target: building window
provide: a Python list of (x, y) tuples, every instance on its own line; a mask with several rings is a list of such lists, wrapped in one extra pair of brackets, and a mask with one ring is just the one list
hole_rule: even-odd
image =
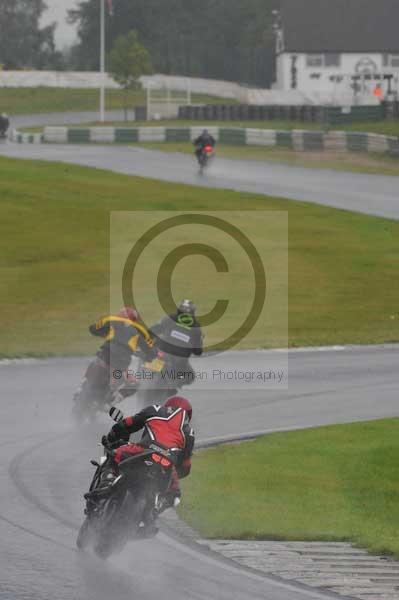
[(332, 53), (328, 53), (324, 55), (324, 63), (326, 67), (339, 67), (341, 64), (341, 56), (340, 54)]
[(322, 67), (324, 63), (323, 59), (323, 55), (309, 54), (306, 58), (306, 63), (307, 67), (313, 67), (311, 68), (318, 67)]
[(327, 53), (325, 54), (308, 54), (306, 57), (306, 63), (307, 67), (313, 68), (322, 67), (339, 67), (341, 64), (341, 55), (336, 53)]
[(384, 67), (388, 67), (399, 68), (399, 54), (384, 54), (383, 57), (383, 65)]

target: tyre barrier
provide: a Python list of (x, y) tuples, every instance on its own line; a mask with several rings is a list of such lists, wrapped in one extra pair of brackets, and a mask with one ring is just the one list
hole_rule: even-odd
[(148, 142), (193, 142), (206, 127), (211, 135), (221, 144), (245, 146), (263, 146), (284, 148), (297, 151), (330, 152), (358, 152), (384, 153), (399, 158), (399, 138), (371, 133), (344, 131), (290, 130), (281, 130), (246, 128), (227, 128), (202, 125), (189, 127), (142, 127), (134, 128), (100, 127), (81, 128), (73, 127), (46, 127), (43, 132), (34, 134), (24, 133), (14, 130), (9, 138), (16, 143), (68, 143), (77, 144), (100, 143), (114, 143), (118, 144)]
[(33, 134), (20, 132), (17, 130), (13, 130), (9, 136), (10, 140), (17, 143), (31, 144), (44, 143), (44, 134), (42, 133)]
[(316, 122), (333, 125), (363, 121), (374, 121), (389, 118), (398, 118), (399, 110), (398, 104), (392, 103), (382, 103), (377, 105), (340, 107), (316, 105), (258, 105), (236, 104), (193, 105), (179, 106), (178, 118), (182, 120), (226, 120), (230, 121), (243, 120), (263, 121), (280, 120), (285, 121)]

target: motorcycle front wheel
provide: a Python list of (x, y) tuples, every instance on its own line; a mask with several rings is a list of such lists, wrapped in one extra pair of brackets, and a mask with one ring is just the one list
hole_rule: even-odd
[(97, 555), (102, 558), (106, 558), (116, 551), (119, 541), (119, 524), (120, 520), (119, 516), (120, 506), (120, 500), (115, 498), (110, 498), (105, 507), (99, 522), (99, 528), (95, 545), (94, 550)]

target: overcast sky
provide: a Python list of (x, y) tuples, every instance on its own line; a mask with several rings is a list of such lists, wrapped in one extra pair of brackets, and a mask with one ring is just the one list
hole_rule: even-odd
[(65, 45), (71, 44), (74, 40), (76, 36), (75, 28), (66, 23), (66, 18), (67, 10), (74, 7), (78, 0), (45, 0), (48, 7), (48, 9), (45, 13), (43, 21), (45, 23), (57, 21), (56, 38), (57, 45), (62, 48)]

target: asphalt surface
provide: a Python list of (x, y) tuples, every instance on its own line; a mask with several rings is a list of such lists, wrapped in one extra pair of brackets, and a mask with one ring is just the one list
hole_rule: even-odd
[(328, 206), (395, 219), (399, 219), (399, 177), (351, 173), (320, 169), (308, 169), (257, 161), (230, 160), (218, 157), (205, 176), (200, 176), (192, 156), (183, 154), (148, 150), (136, 147), (80, 145), (28, 145), (6, 144), (0, 147), (0, 154), (18, 158), (26, 158), (65, 162), (106, 169), (119, 173), (135, 175), (167, 181), (184, 183), (197, 186), (229, 189), (307, 201)]
[[(93, 471), (88, 459), (99, 456), (97, 441), (112, 423), (107, 419), (78, 431), (70, 424), (71, 397), (84, 369), (86, 360), (68, 359), (39, 362), (1, 364), (0, 379), (3, 401), (0, 406), (0, 484), (2, 492), (0, 499), (0, 600), (99, 600), (136, 598), (146, 600), (157, 598), (224, 600), (238, 599), (303, 600), (310, 598), (328, 598), (327, 594), (296, 589), (273, 580), (241, 571), (210, 556), (199, 554), (162, 534), (155, 540), (129, 544), (122, 554), (104, 563), (91, 555), (82, 555), (75, 550), (75, 539), (82, 516), (82, 497)], [(397, 396), (399, 347), (363, 348), (323, 352), (293, 352), (289, 354), (289, 389), (248, 389), (246, 393), (217, 385), (214, 391), (199, 381), (190, 391), (196, 413), (195, 424), (199, 441), (263, 430), (277, 430), (398, 415)], [(252, 364), (268, 366), (275, 352), (244, 352), (224, 355), (225, 364), (236, 370), (245, 370)], [(125, 412), (135, 412), (134, 399), (124, 405)], [(206, 359), (194, 362), (196, 369), (206, 369)]]

